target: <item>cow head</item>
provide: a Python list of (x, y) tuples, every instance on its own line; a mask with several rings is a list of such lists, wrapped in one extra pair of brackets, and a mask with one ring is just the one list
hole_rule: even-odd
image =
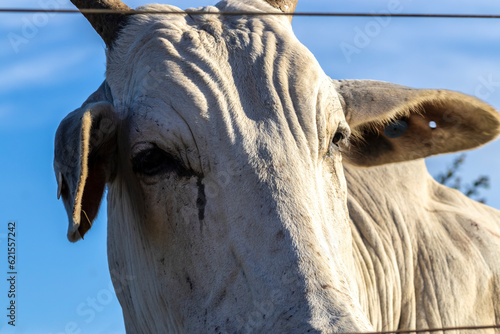
[[(108, 255), (111, 269), (135, 277), (133, 284), (121, 288), (118, 296), (123, 309), (127, 329), (133, 332), (228, 332), (324, 333), (368, 330), (372, 328), (358, 301), (357, 270), (353, 260), (343, 163), (366, 167), (421, 158), (430, 155), (475, 147), (497, 137), (500, 121), (494, 109), (476, 99), (451, 91), (421, 90), (375, 81), (335, 81), (326, 76), (310, 52), (294, 37), (289, 20), (282, 16), (228, 16), (212, 14), (222, 11), (261, 11), (294, 10), (295, 2), (268, 0), (228, 0), (196, 11), (211, 15), (119, 15), (87, 17), (108, 45), (106, 80), (96, 93), (62, 121), (56, 135), (54, 164), (59, 187), (69, 218), (68, 239), (75, 242), (84, 236), (96, 216), (104, 189), (108, 186)], [(140, 8), (151, 11), (180, 11), (172, 6), (153, 5)], [(80, 8), (93, 7), (97, 4), (74, 0)], [(107, 8), (127, 8), (122, 4), (111, 1)]]

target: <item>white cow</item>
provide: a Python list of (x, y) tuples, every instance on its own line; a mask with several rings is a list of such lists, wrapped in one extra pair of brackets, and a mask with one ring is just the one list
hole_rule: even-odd
[[(263, 12), (294, 11), (295, 2), (273, 0), (225, 0), (216, 5), (195, 10), (208, 15), (86, 15), (108, 45), (106, 81), (83, 105), (63, 120), (56, 134), (54, 167), (69, 219), (68, 240), (77, 241), (88, 231), (97, 213), (106, 184), (108, 188), (108, 253), (110, 270), (128, 279), (114, 281), (128, 333), (332, 333), (468, 325), (491, 325), (500, 320), (500, 213), (434, 182), (427, 172), (422, 159), (429, 155), (473, 148), (495, 138), (500, 132), (500, 117), (494, 109), (475, 98), (449, 91), (414, 89), (376, 81), (335, 81), (326, 75), (310, 52), (295, 37), (287, 16), (213, 15), (219, 12)], [(129, 8), (116, 0), (73, 0), (79, 8)], [(180, 11), (173, 6), (151, 5), (140, 8), (149, 11)]]

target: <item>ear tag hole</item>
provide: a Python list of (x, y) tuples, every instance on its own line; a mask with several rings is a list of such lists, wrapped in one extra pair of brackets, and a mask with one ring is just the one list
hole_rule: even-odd
[(407, 132), (408, 126), (407, 122), (402, 120), (395, 120), (388, 124), (384, 129), (384, 135), (391, 139), (400, 137), (401, 136), (405, 133)]
[(437, 123), (434, 121), (430, 121), (429, 123), (429, 127), (432, 129), (436, 129), (437, 127)]

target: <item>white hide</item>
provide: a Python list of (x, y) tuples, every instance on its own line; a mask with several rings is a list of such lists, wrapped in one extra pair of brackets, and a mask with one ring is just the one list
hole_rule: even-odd
[[(70, 220), (70, 239), (75, 242), (88, 230), (97, 211), (104, 184), (108, 183), (108, 250), (109, 264), (128, 333), (338, 333), (494, 323), (499, 317), (499, 213), (433, 182), (420, 160), (366, 169), (355, 168), (344, 160), (364, 166), (411, 159), (466, 147), (440, 148), (460, 132), (465, 146), (479, 128), (483, 136), (471, 143), (472, 148), (498, 135), (498, 118), (492, 108), (457, 93), (413, 90), (383, 83), (336, 82), (327, 77), (309, 51), (296, 40), (286, 16), (132, 15), (108, 54), (106, 82), (102, 87), (104, 103), (84, 106), (69, 115), (56, 136), (55, 170)], [(229, 0), (197, 11), (271, 11), (275, 9), (261, 0)], [(410, 136), (389, 140), (377, 129), (397, 117), (408, 117)], [(344, 113), (359, 138), (369, 131), (382, 144), (375, 149), (368, 140), (358, 151), (348, 151), (345, 139), (351, 134)], [(467, 109), (467, 118), (442, 117), (439, 130), (426, 129), (425, 107), (434, 118), (443, 109)], [(179, 8), (163, 5), (150, 5), (140, 9), (170, 11)], [(80, 227), (81, 212), (92, 212), (88, 226)], [(435, 137), (414, 139), (418, 133)], [(82, 114), (90, 121), (81, 126)], [(338, 146), (331, 140), (340, 133)], [(463, 276), (464, 267), (472, 273)]]
[[(120, 298), (128, 331), (148, 333), (183, 332), (260, 332), (355, 331), (372, 329), (355, 298), (357, 288), (352, 282), (351, 240), (345, 203), (346, 193), (339, 149), (329, 144), (338, 127), (347, 129), (339, 101), (330, 79), (324, 74), (313, 56), (295, 39), (287, 18), (139, 15), (131, 20), (108, 55), (107, 77), (117, 111), (129, 123), (124, 151), (132, 158), (153, 143), (179, 159), (202, 177), (180, 178), (173, 176), (155, 178), (130, 176), (125, 165), (109, 188), (109, 260), (111, 268), (131, 274), (142, 273)], [(200, 10), (273, 10), (270, 6), (257, 1), (228, 1)], [(203, 187), (206, 204), (201, 214), (198, 203)], [(153, 5), (144, 8), (170, 10), (174, 7)]]
[[(397, 328), (438, 328), (495, 324), (500, 317), (500, 300), (498, 296), (500, 285), (500, 258), (497, 253), (500, 248), (500, 212), (465, 196), (457, 190), (448, 188), (438, 183), (429, 175), (423, 160), (415, 161), (365, 169), (346, 167), (346, 176), (348, 187), (348, 208), (352, 223), (354, 255), (358, 273), (356, 279), (361, 290), (360, 301), (373, 326), (379, 330), (387, 330)], [(484, 333), (494, 333), (494, 330), (485, 330)]]

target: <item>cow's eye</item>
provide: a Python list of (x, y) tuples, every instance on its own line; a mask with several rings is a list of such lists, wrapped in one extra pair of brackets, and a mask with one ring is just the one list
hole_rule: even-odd
[(342, 141), (346, 139), (344, 133), (340, 132), (336, 132), (334, 136), (332, 141), (333, 143), (334, 144), (338, 146), (340, 145)]
[(175, 173), (180, 176), (186, 176), (190, 174), (183, 164), (170, 154), (164, 151), (155, 145), (151, 147), (141, 151), (134, 156), (132, 160), (132, 165), (134, 173), (146, 176), (153, 176), (168, 173)]
[(351, 134), (350, 128), (344, 120), (338, 124), (336, 131), (333, 136), (330, 143), (328, 150), (328, 154), (333, 154), (340, 153), (348, 151), (349, 147), (349, 138)]
[(341, 128), (343, 129), (338, 129), (334, 136), (333, 135), (332, 142), (333, 146), (341, 150), (349, 147), (349, 140), (350, 132), (348, 128), (345, 129)]

